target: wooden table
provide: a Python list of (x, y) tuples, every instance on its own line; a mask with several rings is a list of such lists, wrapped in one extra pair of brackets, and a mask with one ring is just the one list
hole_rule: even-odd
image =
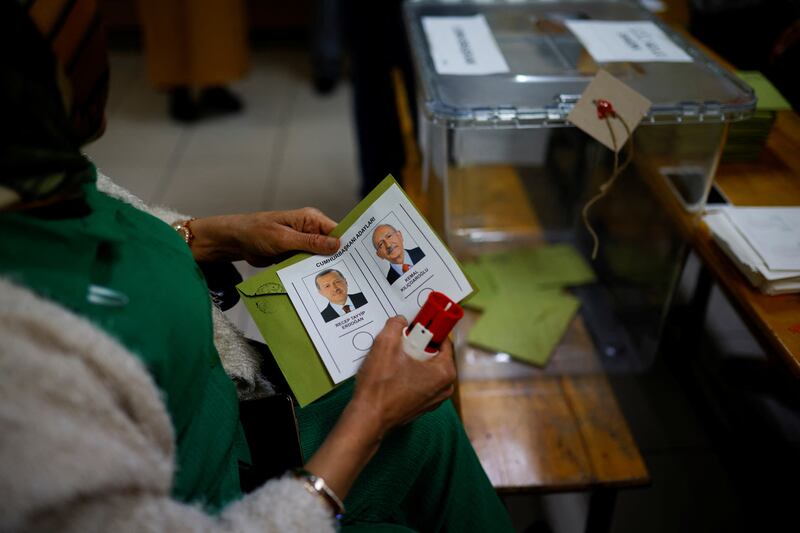
[[(703, 263), (694, 294), (692, 306), (695, 324), (702, 325), (713, 279), (728, 297), (753, 334), (765, 349), (769, 357), (796, 377), (800, 377), (800, 294), (773, 296), (764, 295), (754, 288), (714, 241), (709, 229), (698, 216), (689, 215), (674, 202), (667, 206), (678, 229)], [(778, 112), (777, 119), (764, 149), (757, 160), (750, 162), (721, 162), (715, 176), (715, 186), (733, 205), (748, 206), (800, 206), (800, 117), (792, 111)], [(730, 71), (734, 69), (726, 60), (694, 39), (685, 29), (689, 20), (686, 0), (666, 0), (668, 10), (660, 15), (662, 19)], [(660, 196), (674, 200), (671, 194)]]
[[(617, 488), (647, 485), (650, 480), (646, 467), (605, 374), (581, 315), (574, 318), (546, 367), (541, 369), (514, 361), (505, 354), (484, 351), (466, 344), (466, 335), (479, 315), (469, 311), (455, 334), (457, 368), (459, 373), (457, 403), (466, 431), (491, 482), (500, 493), (535, 492), (588, 491), (590, 495), (586, 532), (606, 531), (610, 528)], [(514, 229), (517, 234), (533, 237), (541, 230), (536, 215), (522, 190), (518, 175), (508, 166), (484, 166), (479, 168), (449, 170), (467, 174), (456, 179), (461, 182), (477, 180), (486, 185), (472, 190), (481, 190), (486, 209), (470, 213), (471, 218), (485, 214), (484, 227), (500, 226)]]
[(649, 482), (648, 472), (596, 354), (581, 315), (575, 317), (547, 366), (542, 369), (514, 361), (503, 354), (490, 353), (468, 345), (463, 340), (478, 315), (469, 312), (456, 337), (459, 383), (458, 400), (465, 428), (492, 483), (502, 493), (527, 492), (553, 492), (641, 486)]
[[(800, 294), (769, 296), (761, 293), (753, 287), (713, 239), (709, 229), (701, 219), (671, 205), (670, 210), (678, 228), (702, 262), (703, 266), (694, 295), (694, 307), (699, 319), (704, 316), (712, 279), (719, 285), (774, 362), (787, 369), (796, 377), (800, 377)], [(734, 205), (747, 206), (800, 206), (800, 117), (790, 111), (780, 112), (766, 145), (759, 158), (752, 162), (720, 163), (715, 179), (716, 188)]]

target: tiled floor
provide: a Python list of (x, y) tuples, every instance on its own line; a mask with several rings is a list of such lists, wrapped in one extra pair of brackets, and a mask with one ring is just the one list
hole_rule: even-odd
[[(302, 50), (292, 47), (271, 46), (268, 50), (253, 51), (251, 74), (231, 88), (244, 99), (246, 108), (243, 114), (212, 119), (191, 125), (179, 125), (168, 118), (166, 96), (153, 90), (148, 84), (143, 57), (138, 51), (119, 51), (112, 54), (112, 73), (106, 134), (85, 150), (105, 174), (149, 203), (164, 205), (195, 217), (210, 215), (315, 206), (337, 221), (358, 202), (358, 173), (350, 105), (350, 87), (343, 82), (333, 94), (323, 97), (315, 94), (309, 81), (310, 60)], [(257, 338), (258, 334), (241, 304), (228, 313), (246, 333)], [(255, 272), (246, 262), (237, 266), (245, 276)]]
[(267, 209), (288, 209), (312, 204), (338, 219), (357, 202), (357, 172), (350, 113), (350, 90), (345, 83), (331, 96), (321, 97), (313, 93), (304, 70), (306, 59), (302, 52), (291, 49), (254, 52), (252, 74), (232, 87), (245, 101), (247, 108), (243, 114), (212, 119), (187, 126), (177, 125), (166, 116), (166, 96), (153, 90), (147, 83), (142, 56), (135, 52), (117, 52), (112, 57), (112, 81), (107, 133), (87, 150), (99, 166), (116, 181), (149, 202), (168, 205), (196, 216)]
[(354, 137), (350, 116), (350, 89), (345, 83), (331, 96), (321, 97), (313, 93), (306, 69), (307, 58), (302, 52), (291, 48), (254, 52), (251, 76), (232, 86), (243, 98), (248, 108), (240, 115), (211, 119), (187, 126), (177, 125), (167, 117), (165, 96), (152, 90), (147, 83), (142, 56), (135, 52), (117, 52), (112, 57), (112, 82), (106, 135), (86, 150), (104, 172), (148, 202), (167, 205), (195, 216), (247, 211), (285, 209), (314, 205), (338, 220), (357, 202), (357, 176)]
[[(308, 57), (301, 49), (274, 47), (254, 52), (252, 74), (234, 87), (248, 106), (243, 114), (185, 126), (177, 125), (167, 118), (165, 96), (152, 90), (147, 84), (142, 56), (137, 52), (116, 52), (112, 58), (112, 84), (107, 134), (87, 151), (104, 172), (148, 202), (167, 205), (194, 216), (246, 211), (286, 209), (312, 204), (338, 220), (357, 203), (358, 177), (348, 84), (342, 84), (332, 96), (321, 97), (314, 94), (309, 81)], [(727, 471), (709, 439), (694, 406), (669, 372), (655, 371), (647, 375), (613, 378), (617, 394), (653, 476), (653, 487), (623, 493), (618, 500), (613, 532), (660, 531), (739, 531), (736, 495), (731, 492)], [(518, 496), (510, 502), (519, 530), (525, 530), (538, 518), (545, 517), (553, 531), (561, 533), (581, 531), (587, 503), (581, 495), (558, 495), (541, 498)], [(715, 292), (707, 324), (721, 353), (763, 358), (758, 347), (723, 297)], [(250, 336), (258, 337), (243, 307), (236, 307), (229, 314)], [(690, 290), (696, 264), (691, 262), (682, 290)], [(246, 265), (239, 265), (245, 274), (254, 271)]]

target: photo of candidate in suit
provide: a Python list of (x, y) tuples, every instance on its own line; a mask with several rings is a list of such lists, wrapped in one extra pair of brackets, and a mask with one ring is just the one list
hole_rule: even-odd
[(392, 284), (425, 256), (424, 252), (418, 247), (407, 249), (404, 248), (402, 233), (391, 225), (387, 224), (382, 224), (375, 229), (372, 235), (372, 241), (376, 251), (377, 256), (389, 262), (389, 268), (386, 276), (389, 283)]
[(327, 269), (317, 274), (315, 278), (315, 283), (319, 293), (330, 302), (321, 312), (321, 314), (326, 323), (350, 312), (366, 304), (368, 302), (362, 292), (352, 294), (348, 294), (348, 284), (346, 279), (337, 269)]

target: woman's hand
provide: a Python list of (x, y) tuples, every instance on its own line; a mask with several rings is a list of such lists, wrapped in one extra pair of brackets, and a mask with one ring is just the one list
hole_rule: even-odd
[(369, 354), (360, 368), (356, 377), (356, 389), (351, 403), (363, 416), (366, 412), (375, 419), (381, 437), (392, 428), (407, 423), (425, 412), (435, 408), (452, 394), (456, 375), (451, 341), (445, 340), (438, 355), (427, 361), (419, 361), (404, 353), (402, 347), (402, 330), (408, 324), (404, 317), (398, 316), (389, 319), (384, 328), (377, 337)]
[(290, 251), (304, 251), (312, 253), (328, 255), (334, 253), (339, 247), (339, 239), (327, 236), (336, 226), (335, 222), (316, 209), (307, 207), (303, 209), (210, 217), (194, 220), (190, 226), (195, 237), (191, 247), (196, 261), (234, 261), (244, 259), (254, 266), (265, 266), (274, 262), (274, 258)]
[(358, 475), (378, 448), (383, 437), (390, 429), (410, 421), (425, 412), (433, 409), (452, 394), (456, 376), (452, 345), (449, 340), (443, 344), (438, 355), (427, 361), (417, 361), (402, 351), (401, 330), (408, 324), (402, 316), (388, 319), (356, 376), (356, 389), (354, 395), (325, 441), (306, 465), (306, 469), (323, 478), (335, 493), (343, 500)]

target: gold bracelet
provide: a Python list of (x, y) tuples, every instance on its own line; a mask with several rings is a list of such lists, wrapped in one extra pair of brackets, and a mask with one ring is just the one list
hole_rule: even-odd
[(304, 483), (304, 486), (308, 492), (322, 499), (332, 511), (337, 521), (341, 519), (345, 512), (344, 506), (342, 502), (322, 478), (301, 468), (293, 470), (293, 475)]
[(192, 243), (194, 239), (194, 235), (191, 229), (190, 225), (196, 218), (190, 218), (190, 219), (173, 223), (172, 227), (181, 235), (187, 245), (191, 248)]

